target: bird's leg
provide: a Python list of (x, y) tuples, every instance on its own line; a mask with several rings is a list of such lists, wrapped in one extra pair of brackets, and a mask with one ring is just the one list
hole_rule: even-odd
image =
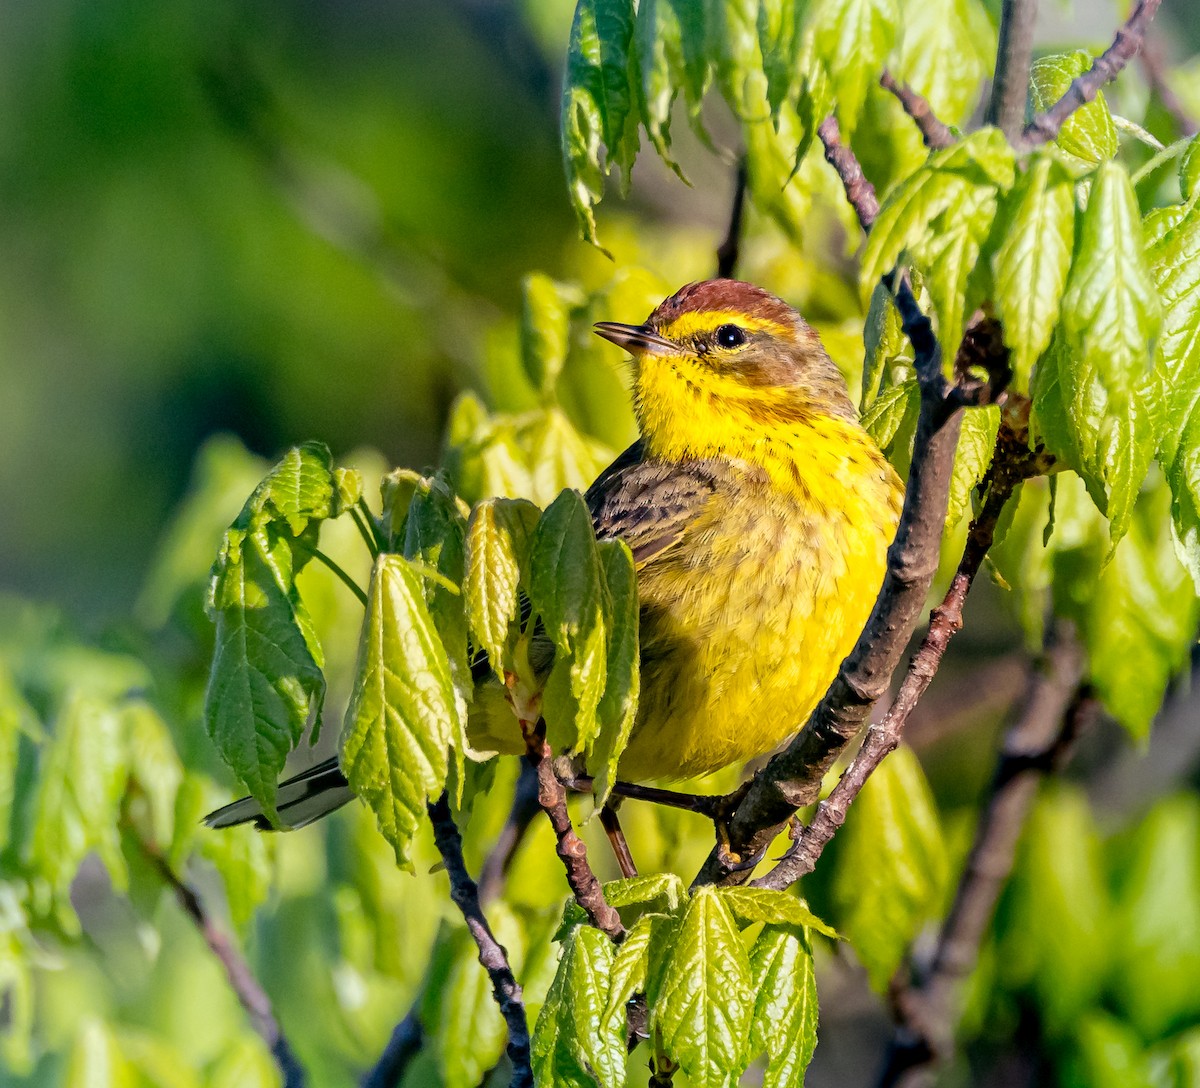
[(600, 810), (600, 821), (607, 835), (623, 877), (630, 878), (639, 875), (622, 829), (614, 806), (607, 802)]

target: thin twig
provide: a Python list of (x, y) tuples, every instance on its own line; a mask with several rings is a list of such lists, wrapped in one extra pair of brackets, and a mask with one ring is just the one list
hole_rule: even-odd
[(557, 852), (565, 867), (568, 882), (576, 900), (586, 913), (590, 922), (617, 943), (624, 939), (626, 931), (616, 910), (606, 902), (602, 888), (588, 860), (586, 845), (574, 829), (568, 810), (566, 789), (554, 771), (552, 749), (546, 740), (544, 723), (540, 722), (526, 733), (527, 759), (537, 773), (539, 804), (550, 820), (557, 842)]
[(399, 1085), (410, 1062), (420, 1052), (424, 1039), (424, 1032), (419, 1016), (419, 1000), (404, 1018), (396, 1026), (378, 1061), (361, 1080), (359, 1088), (395, 1088)]
[(1147, 28), (1160, 5), (1161, 0), (1138, 0), (1127, 20), (1118, 29), (1111, 45), (1093, 63), (1090, 69), (1074, 80), (1060, 99), (1050, 108), (1034, 117), (1024, 129), (1021, 138), (1017, 143), (1018, 150), (1025, 151), (1054, 139), (1073, 112), (1093, 100), (1105, 83), (1112, 81), (1137, 53), (1141, 45)]
[(510, 867), (531, 823), (541, 808), (538, 798), (538, 784), (536, 771), (527, 761), (523, 761), (514, 792), (514, 796), (508, 817), (496, 841), (483, 864), (478, 882), (481, 902), (487, 904), (500, 895)]
[(729, 223), (726, 235), (717, 250), (717, 278), (734, 278), (739, 256), (740, 242), (744, 217), (744, 207), (747, 184), (747, 161), (744, 155), (739, 161), (737, 170)]
[(932, 150), (948, 148), (957, 141), (953, 131), (937, 117), (927, 99), (907, 85), (898, 83), (886, 68), (880, 79), (881, 86), (895, 96), (918, 129), (926, 146)]
[(436, 844), (443, 859), (450, 882), (451, 897), (462, 914), (479, 951), (479, 960), (491, 979), (495, 999), (506, 1022), (508, 1033), (507, 1052), (513, 1068), (510, 1088), (533, 1088), (529, 1030), (521, 988), (515, 979), (504, 948), (496, 939), (482, 910), (478, 888), (467, 871), (463, 857), (461, 836), (454, 821), (447, 795), (443, 795), (428, 807)]
[(986, 114), (987, 123), (998, 126), (1010, 141), (1015, 141), (1021, 133), (1025, 118), (1034, 32), (1038, 5), (1037, 0), (1003, 0), (993, 87)]
[[(874, 703), (884, 694), (919, 618), (937, 566), (954, 456), (961, 420), (956, 394), (942, 374), (940, 346), (903, 276), (890, 277), (906, 332), (913, 343), (921, 400), (909, 479), (896, 537), (889, 550), (884, 584), (862, 633), (818, 707), (792, 742), (752, 779), (729, 819), (719, 829), (719, 841), (695, 880), (697, 884), (743, 882), (751, 877), (752, 864), (799, 808), (817, 802), (822, 776), (867, 721)], [(829, 162), (835, 167), (864, 226), (870, 226), (879, 205), (851, 150), (841, 143), (836, 123), (831, 117), (817, 128)]]
[(896, 747), (909, 716), (935, 675), (953, 635), (962, 627), (962, 611), (969, 591), (991, 545), (1001, 513), (1019, 483), (1040, 468), (1039, 456), (1029, 451), (1023, 438), (1004, 430), (997, 441), (991, 479), (979, 515), (972, 521), (962, 559), (942, 602), (931, 612), (929, 628), (883, 721), (869, 728), (864, 742), (830, 795), (819, 803), (810, 823), (795, 834), (793, 845), (767, 874), (753, 883), (757, 886), (782, 889), (813, 870), (826, 845), (844, 822), (849, 807), (879, 763)]
[[(537, 780), (533, 767), (523, 762), (515, 789), (513, 802), (506, 823), (484, 862), (478, 883), (479, 901), (485, 906), (500, 895), (511, 863), (534, 817), (541, 809), (537, 799)], [(400, 1084), (409, 1063), (420, 1051), (425, 1036), (419, 1014), (423, 995), (419, 994), (409, 1011), (398, 1023), (378, 1060), (360, 1082), (360, 1088), (393, 1088)]]
[(252, 1026), (268, 1047), (282, 1075), (284, 1088), (303, 1088), (306, 1082), (305, 1072), (284, 1034), (276, 1017), (269, 997), (229, 937), (209, 914), (197, 892), (175, 872), (157, 845), (147, 841), (135, 832), (133, 836), (144, 856), (174, 893), (181, 907), (195, 925), (205, 943), (221, 964), (229, 984), (249, 1017)]
[(1083, 654), (1071, 631), (1062, 631), (1050, 641), (1039, 665), (1032, 670), (1021, 711), (1005, 738), (968, 859), (927, 969), (911, 984), (892, 991), (899, 1022), (879, 1082), (879, 1088), (912, 1087), (929, 1082), (935, 1064), (946, 1062), (953, 1050), (960, 985), (974, 968), (1000, 894), (1011, 872), (1016, 847), (1041, 778), (1061, 768), (1078, 736), (1094, 715), (1097, 705), (1082, 682)]

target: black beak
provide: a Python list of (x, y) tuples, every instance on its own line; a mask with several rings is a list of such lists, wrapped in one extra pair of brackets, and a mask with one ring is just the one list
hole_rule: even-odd
[(680, 350), (676, 345), (663, 338), (646, 325), (637, 326), (612, 322), (599, 322), (594, 325), (594, 331), (600, 336), (611, 342), (632, 352), (648, 352), (654, 354), (676, 353)]

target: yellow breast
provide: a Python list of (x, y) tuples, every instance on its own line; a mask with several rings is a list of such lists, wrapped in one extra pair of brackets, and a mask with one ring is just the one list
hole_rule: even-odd
[(856, 423), (818, 415), (800, 425), (794, 419), (755, 429), (744, 460), (731, 461), (727, 490), (671, 549), (653, 557), (639, 569), (643, 666), (638, 721), (619, 769), (623, 779), (675, 779), (706, 774), (733, 763), (743, 763), (778, 746), (803, 724), (856, 640), (883, 582), (887, 549), (895, 533), (903, 490), (897, 476)]

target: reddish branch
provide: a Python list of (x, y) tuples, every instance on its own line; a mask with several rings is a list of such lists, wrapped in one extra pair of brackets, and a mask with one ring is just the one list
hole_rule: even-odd
[(1072, 635), (1066, 634), (1051, 641), (1039, 665), (1031, 673), (1021, 713), (1006, 735), (969, 857), (928, 967), (914, 983), (893, 992), (899, 1021), (879, 1088), (924, 1083), (933, 1064), (944, 1061), (952, 1054), (960, 985), (974, 968), (1000, 894), (1011, 871), (1016, 847), (1041, 778), (1060, 769), (1097, 707), (1082, 682), (1084, 656)]
[(1037, 0), (1003, 0), (995, 76), (986, 115), (987, 122), (999, 127), (1011, 142), (1019, 137), (1024, 122), (1028, 93), (1029, 75), (1037, 10)]
[(795, 834), (793, 845), (767, 874), (754, 882), (758, 886), (781, 889), (813, 870), (826, 845), (844, 822), (849, 807), (871, 773), (898, 744), (908, 718), (933, 679), (954, 634), (961, 629), (963, 609), (969, 590), (993, 541), (1000, 515), (1019, 482), (1046, 469), (1045, 456), (1029, 451), (1024, 438), (1005, 426), (997, 439), (990, 480), (980, 513), (971, 523), (964, 552), (950, 586), (940, 605), (933, 609), (927, 633), (912, 660), (896, 696), (883, 720), (869, 728), (860, 750), (828, 797), (819, 803), (810, 823)]
[(176, 873), (157, 846), (147, 841), (134, 831), (134, 835), (144, 855), (174, 893), (181, 907), (193, 922), (208, 947), (221, 964), (231, 988), (249, 1017), (253, 1028), (267, 1045), (282, 1075), (284, 1088), (302, 1088), (306, 1080), (304, 1071), (283, 1032), (276, 1017), (269, 997), (227, 934), (216, 924), (196, 891)]
[(1138, 0), (1127, 20), (1118, 28), (1112, 44), (1093, 63), (1092, 67), (1074, 80), (1060, 99), (1047, 110), (1039, 114), (1026, 126), (1018, 143), (1018, 150), (1026, 150), (1054, 139), (1072, 113), (1093, 100), (1103, 85), (1113, 80), (1137, 53), (1142, 44), (1146, 30), (1160, 5), (1161, 0)]
[(586, 845), (574, 829), (568, 810), (566, 788), (554, 772), (552, 750), (545, 738), (544, 723), (540, 723), (526, 734), (527, 751), (526, 758), (536, 771), (538, 786), (538, 802), (550, 821), (556, 837), (558, 855), (563, 862), (569, 884), (576, 900), (586, 913), (590, 922), (619, 944), (624, 939), (626, 932), (618, 914), (605, 900), (603, 890), (588, 861)]
[(428, 807), (437, 847), (442, 856), (450, 882), (451, 897), (462, 914), (479, 952), (479, 960), (491, 979), (495, 999), (506, 1022), (508, 1033), (507, 1052), (513, 1067), (511, 1088), (533, 1088), (529, 1031), (522, 993), (509, 964), (506, 951), (493, 934), (481, 907), (478, 888), (467, 871), (463, 857), (461, 836), (453, 818), (447, 796), (443, 795)]
[(952, 145), (956, 138), (952, 130), (937, 117), (927, 99), (907, 85), (897, 82), (890, 72), (885, 70), (880, 80), (881, 86), (895, 96), (921, 133), (925, 145), (932, 150), (946, 148)]

